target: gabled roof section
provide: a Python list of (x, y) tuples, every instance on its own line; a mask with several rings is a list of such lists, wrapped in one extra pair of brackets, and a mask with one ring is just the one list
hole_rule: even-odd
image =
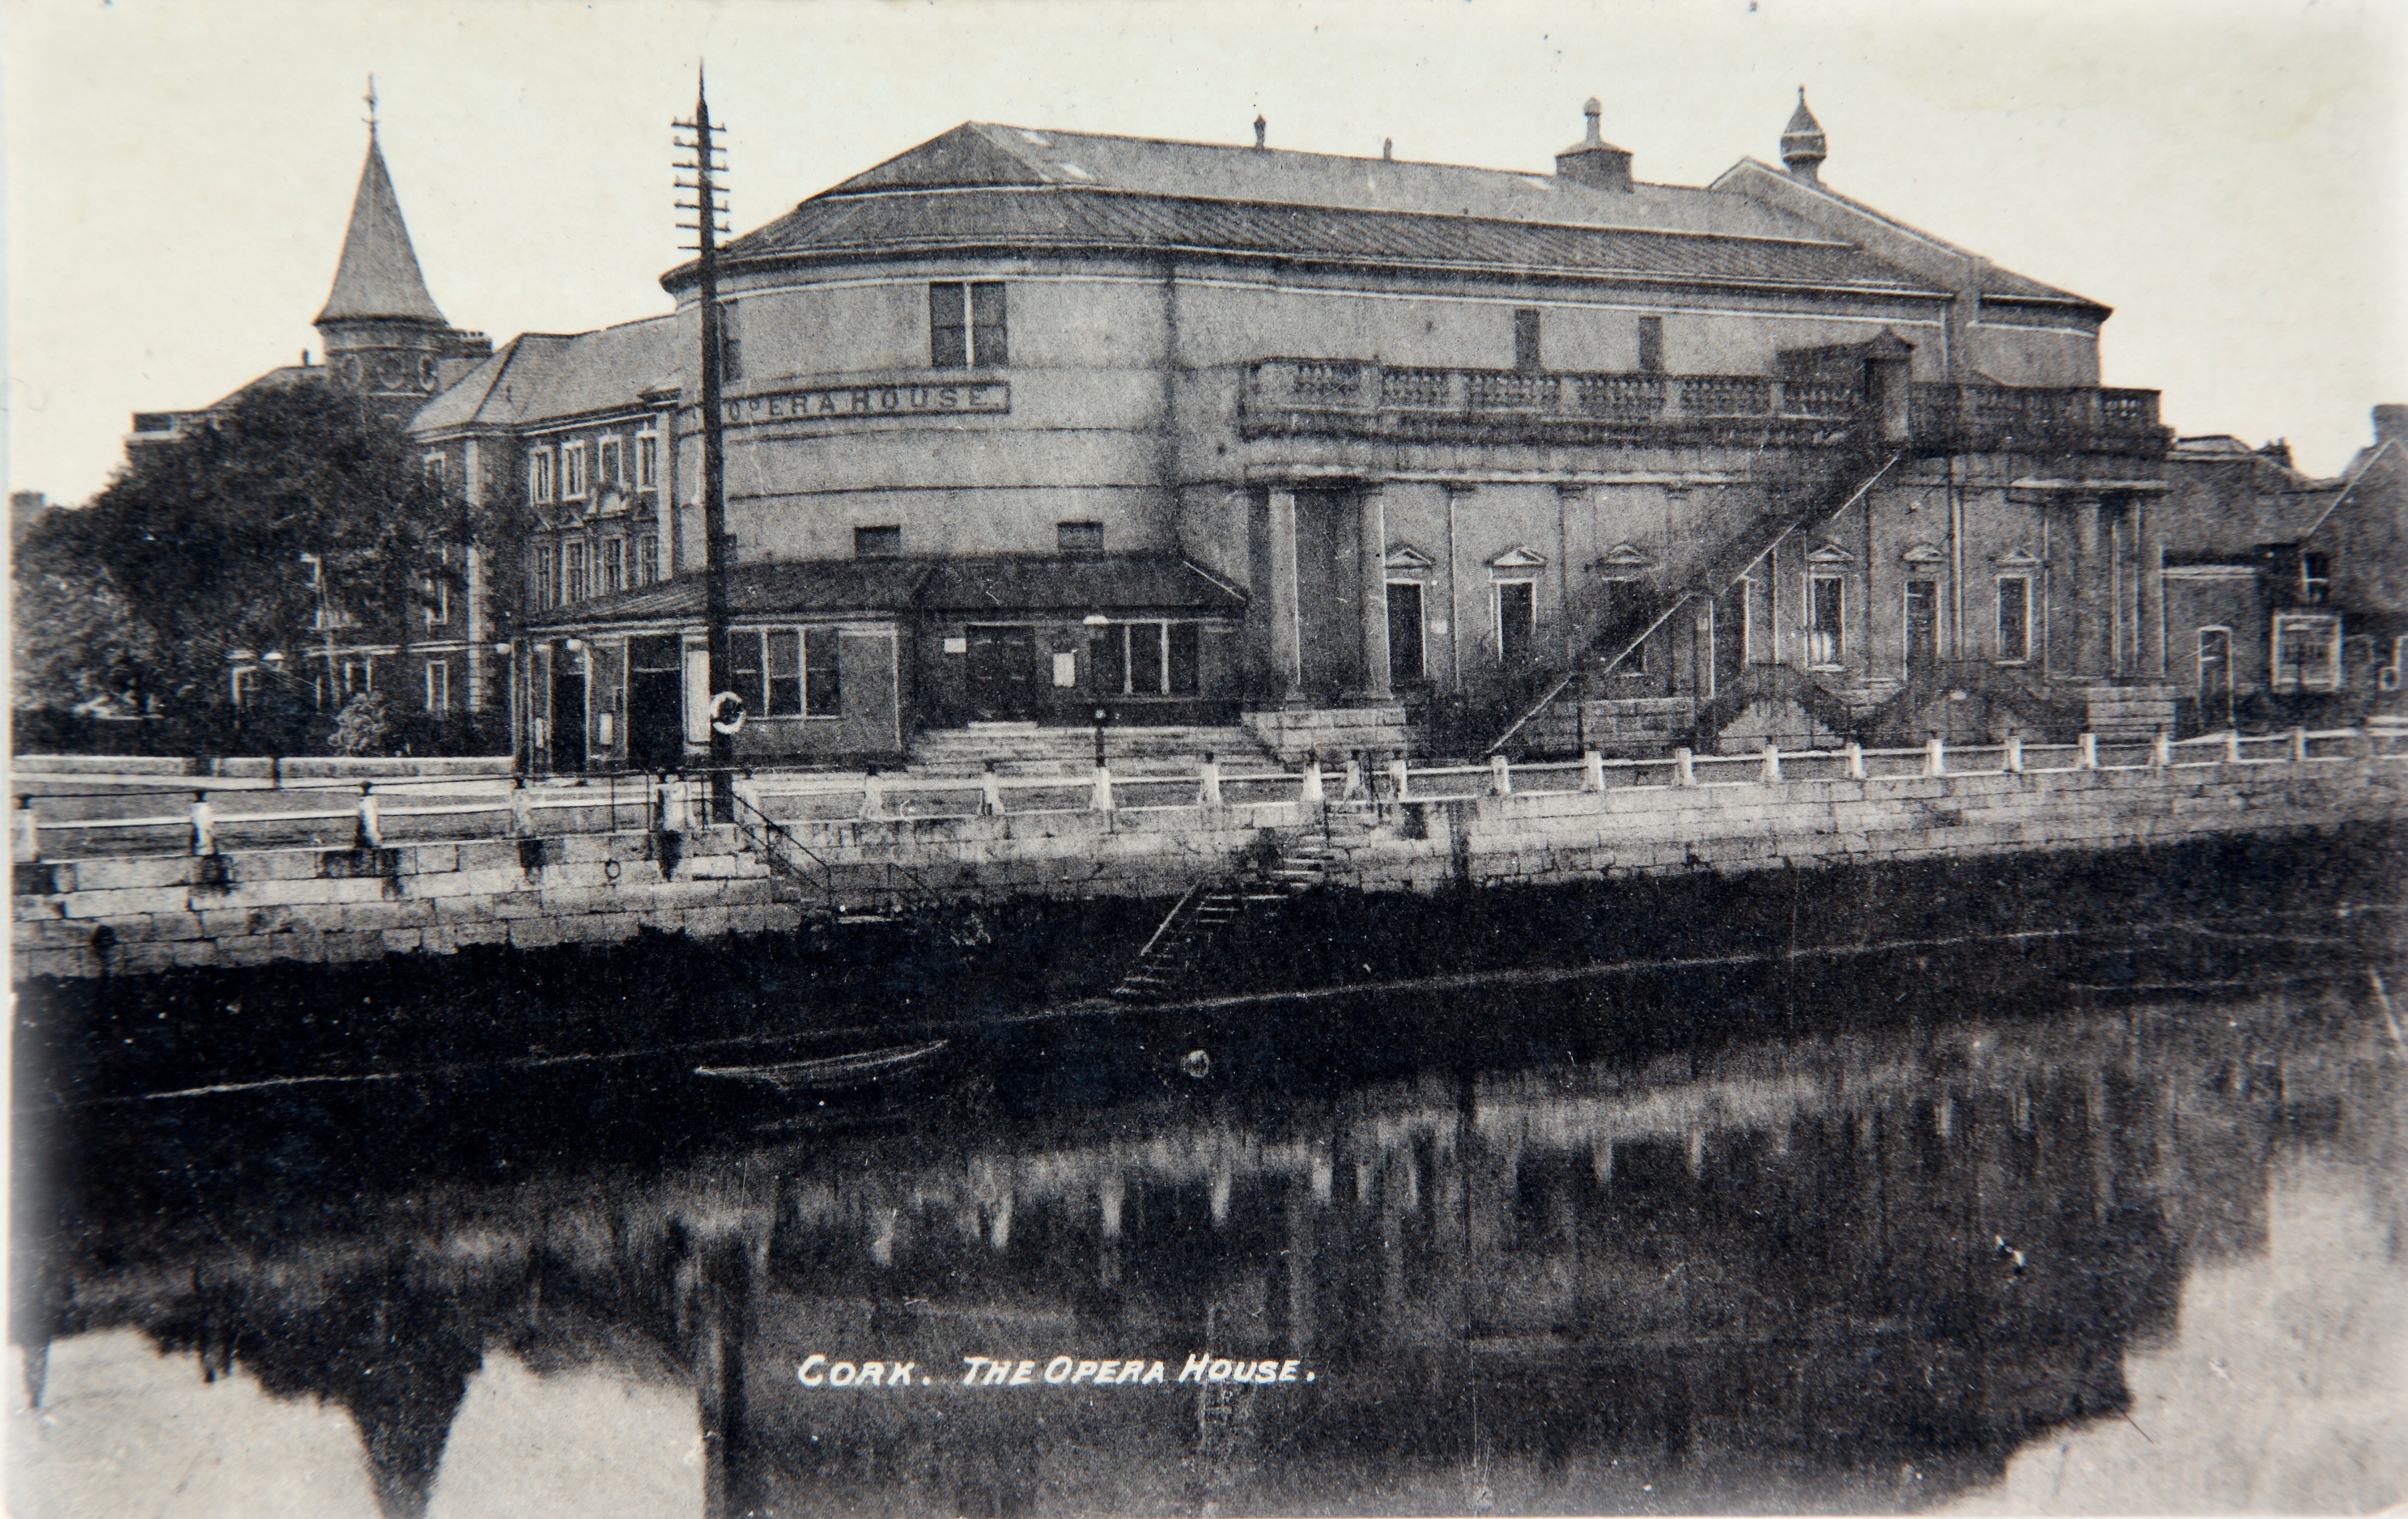
[(679, 390), (681, 380), (675, 316), (666, 314), (577, 335), (523, 334), (477, 365), (462, 380), (430, 399), (412, 419), (411, 429), (420, 435), (464, 427), (526, 427), (601, 413), (646, 408), (646, 394)]
[(1911, 273), (1961, 289), (1969, 273), (1974, 286), (1985, 298), (2086, 308), (2104, 317), (2111, 309), (2096, 301), (2003, 269), (1975, 253), (1836, 191), (1818, 180), (1807, 182), (1751, 156), (1743, 158), (1713, 182), (1711, 190), (1759, 199), (1799, 217), (1824, 236), (1837, 237), (1865, 248)]
[(1454, 165), (1025, 128), (995, 123), (967, 122), (813, 199), (883, 192), (1013, 186), (1086, 187), (1182, 198), (1770, 237), (1819, 238), (1811, 222), (1757, 201), (1694, 187), (1636, 183), (1628, 193), (1610, 192), (1545, 171), (1512, 171)]
[(313, 324), (372, 319), (419, 321), (440, 326), (448, 324), (425, 286), (376, 136), (372, 130), (336, 277), (327, 303)]

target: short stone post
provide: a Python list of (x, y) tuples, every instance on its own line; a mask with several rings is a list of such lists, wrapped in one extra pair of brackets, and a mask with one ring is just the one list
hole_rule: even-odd
[(1323, 774), (1317, 753), (1309, 758), (1302, 773), (1298, 799), (1301, 805), (1317, 807), (1323, 805), (1326, 799)]
[(766, 819), (766, 811), (762, 805), (758, 781), (748, 776), (730, 780), (730, 794), (757, 820)]
[(1844, 746), (1843, 754), (1845, 767), (1844, 773), (1846, 779), (1856, 781), (1866, 780), (1863, 752), (1859, 743), (1852, 739)]
[(1761, 780), (1767, 785), (1780, 783), (1783, 779), (1780, 752), (1777, 744), (1767, 742), (1763, 748)]
[(1203, 757), (1200, 768), (1200, 803), (1203, 807), (1216, 809), (1224, 806), (1221, 768), (1214, 754), (1208, 752)]
[(2224, 736), (2224, 761), (2228, 764), (2238, 764), (2242, 762), (2243, 755), (2241, 736), (2236, 727), (2226, 732)]
[(1000, 779), (993, 760), (985, 762), (981, 779), (982, 795), (980, 810), (983, 815), (1001, 815), (1006, 809)]
[(382, 848), (382, 842), (378, 800), (373, 795), (364, 790), (358, 803), (356, 847), (363, 849)]
[(1492, 795), (1501, 796), (1512, 795), (1512, 787), (1508, 758), (1500, 752), (1490, 757), (1491, 781)]
[(1388, 767), (1394, 797), (1398, 801), (1407, 800), (1409, 793), (1409, 760), (1401, 754), (1389, 762)]
[(29, 795), (20, 797), (12, 833), (14, 857), (18, 862), (31, 863), (39, 859), (39, 824)]
[(1678, 747), (1674, 750), (1675, 772), (1675, 784), (1680, 787), (1692, 787), (1696, 785), (1693, 751), (1686, 747)]
[(2085, 770), (2096, 770), (2099, 767), (2096, 733), (2086, 731), (2079, 735), (2076, 767)]
[(1109, 767), (1098, 766), (1094, 770), (1091, 810), (1097, 812), (1111, 812), (1114, 809), (1111, 776)]
[(1592, 749), (1584, 752), (1583, 755), (1583, 790), (1600, 794), (1606, 790), (1606, 783), (1603, 761), (1600, 752)]
[(2026, 769), (2023, 749), (2023, 740), (2020, 735), (2011, 733), (2004, 740), (2003, 768), (2007, 774), (2021, 774)]
[(1364, 794), (1363, 767), (1359, 751), (1349, 756), (1344, 763), (1340, 801), (1352, 801), (1362, 797)]
[[(192, 853), (198, 856), (217, 853), (212, 806), (205, 798), (191, 804)], [(21, 853), (20, 858), (33, 857)]]
[(1928, 777), (1944, 776), (1947, 772), (1944, 741), (1935, 735), (1928, 739), (1925, 749), (1925, 760), (1924, 774)]
[(2151, 766), (2160, 768), (2169, 767), (2173, 764), (2172, 745), (2170, 735), (2162, 729), (2154, 735), (2151, 754)]
[(2289, 758), (2294, 763), (2304, 763), (2308, 758), (2308, 745), (2307, 733), (2303, 726), (2295, 726), (2289, 734)]
[(860, 815), (866, 819), (883, 819), (887, 816), (884, 796), (884, 783), (876, 767), (872, 766), (866, 769), (863, 781), (863, 791)]
[[(522, 779), (514, 779), (508, 799), (509, 813), (509, 835), (514, 838), (531, 837), (534, 831), (530, 805), (531, 799)], [(665, 790), (663, 811), (666, 812), (666, 794)], [(665, 828), (671, 827), (665, 815), (663, 824)]]

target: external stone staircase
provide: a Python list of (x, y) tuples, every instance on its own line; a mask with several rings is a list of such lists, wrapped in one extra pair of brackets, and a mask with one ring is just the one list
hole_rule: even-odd
[(1154, 1005), (1167, 1002), (1192, 985), (1212, 952), (1229, 937), (1277, 913), (1287, 902), (1324, 884), (1330, 863), (1349, 845), (1372, 831), (1369, 817), (1354, 808), (1327, 808), (1320, 822), (1279, 841), (1275, 851), (1231, 876), (1193, 888), (1176, 903), (1108, 996), (1125, 1004)]
[[(1088, 776), (1095, 767), (1095, 735), (1091, 727), (1045, 726), (1031, 723), (985, 723), (961, 728), (924, 730), (914, 741), (907, 774), (953, 777), (980, 775), (991, 763), (998, 774), (1020, 777)], [(1194, 774), (1207, 752), (1215, 756), (1226, 771), (1283, 768), (1251, 731), (1239, 725), (1126, 726), (1112, 724), (1105, 728), (1106, 763), (1116, 776)]]

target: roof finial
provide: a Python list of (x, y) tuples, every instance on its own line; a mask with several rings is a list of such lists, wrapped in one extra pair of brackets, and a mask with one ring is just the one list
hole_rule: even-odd
[(378, 125), (378, 97), (376, 92), (373, 73), (367, 75), (367, 89), (364, 99), (369, 113), (366, 121), (374, 137)]
[(1601, 102), (1597, 96), (1591, 96), (1585, 102), (1583, 108), (1585, 120), (1584, 144), (1602, 144), (1601, 130)]
[(1827, 142), (1823, 130), (1806, 103), (1803, 84), (1799, 89), (1798, 105), (1780, 139), (1783, 161), (1794, 178), (1808, 183), (1819, 182), (1819, 165), (1827, 158)]
[(1267, 119), (1259, 112), (1253, 124), (1255, 139), (1254, 146), (1258, 149), (1267, 148)]

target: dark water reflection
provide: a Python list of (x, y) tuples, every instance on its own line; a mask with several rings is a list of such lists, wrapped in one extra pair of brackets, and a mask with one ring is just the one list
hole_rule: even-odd
[[(1680, 1047), (1485, 1066), (1451, 1061), (1354, 1085), (1139, 1081), (1122, 1099), (1061, 1100), (1039, 1066), (1012, 1085), (780, 1133), (682, 1137), (665, 1158), (595, 1159), (580, 1125), (609, 1094), (527, 1090), (510, 1125), (438, 1164), (440, 1116), (298, 1097), (242, 1110), (113, 1111), (77, 1143), (92, 1158), (53, 1201), (70, 1224), (20, 1245), (17, 1512), (1144, 1513), (1903, 1510), (1987, 1495), (2030, 1512), (2100, 1494), (2110, 1506), (2372, 1506), (2401, 1482), (2403, 1163), (2408, 1155), (2402, 1055), (2358, 968), (2323, 984), (2097, 1006), (2043, 991), (2017, 1009), (1903, 1008), (1888, 1025), (1710, 1035)], [(910, 1386), (803, 1387), (796, 1372), (810, 1358), (915, 1368)], [(2223, 1486), (2182, 1487), (2245, 1445), (2327, 1474), (2286, 1488), (2255, 1465)], [(1193, 1356), (1293, 1366), (1295, 1381), (1179, 1383)], [(1144, 1368), (1109, 1385), (1044, 1383), (1053, 1357)], [(1027, 1385), (960, 1386), (968, 1356), (1036, 1365)], [(1473, 1022), (1522, 1010), (1468, 1002), (1448, 1010)]]

